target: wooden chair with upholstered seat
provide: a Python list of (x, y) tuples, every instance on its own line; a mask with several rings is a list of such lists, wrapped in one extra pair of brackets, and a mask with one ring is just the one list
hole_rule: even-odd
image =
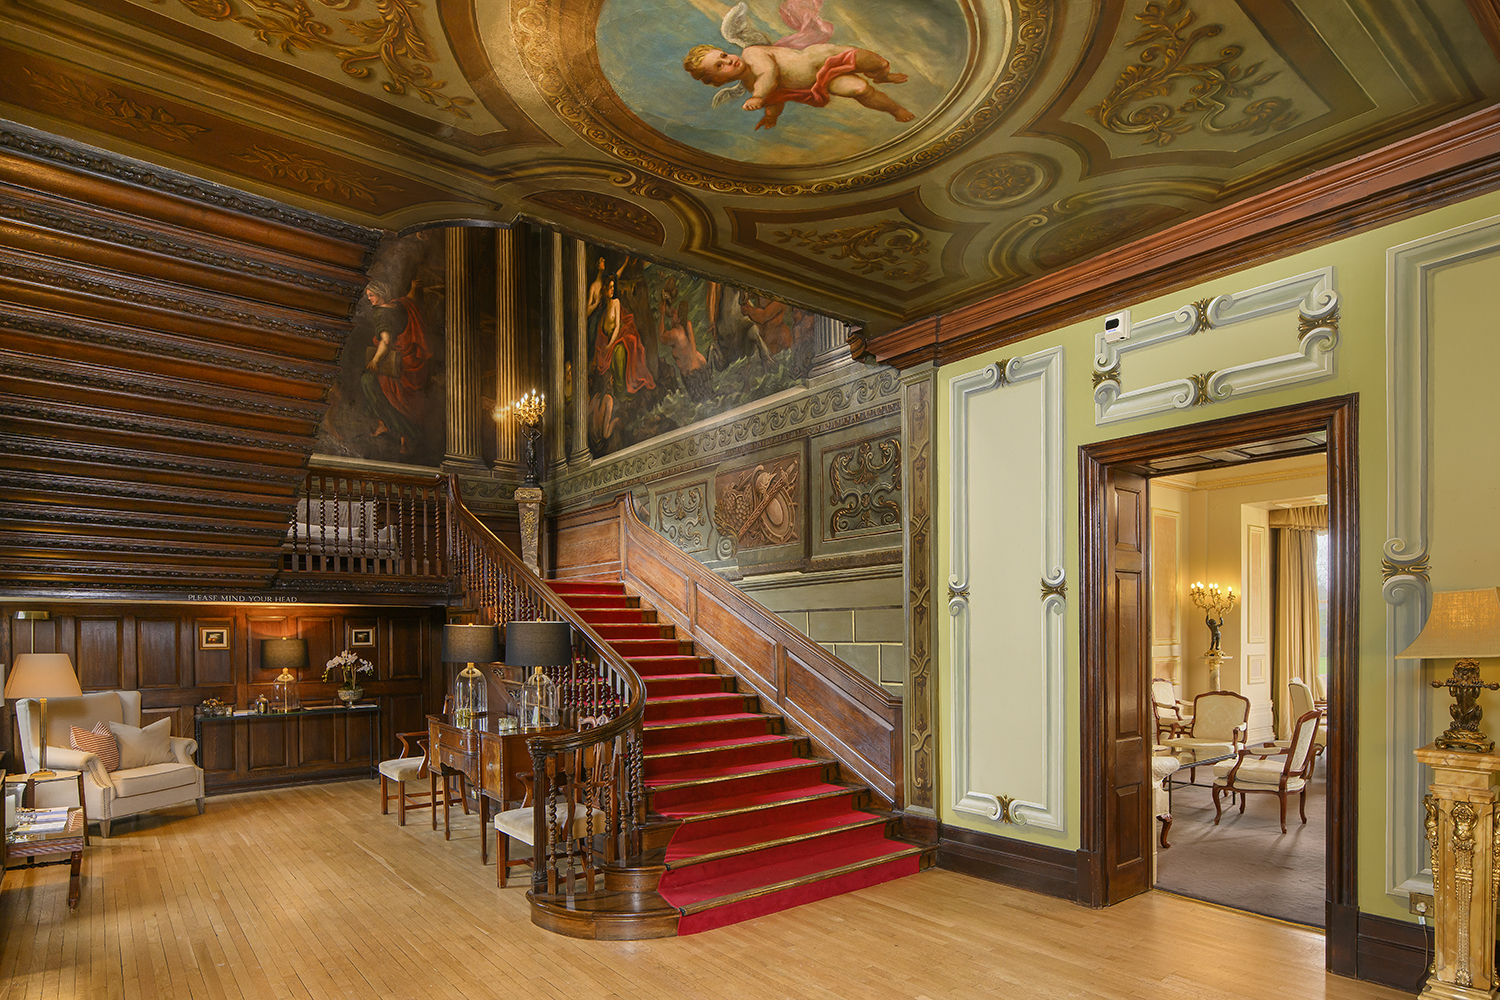
[[(428, 766), (428, 732), (396, 733), (402, 748), (402, 756), (381, 762), (378, 767), (381, 777), (382, 815), (388, 815), (390, 799), (398, 798), (398, 825), (405, 826), (407, 807), (432, 809), (432, 829), (436, 830), (437, 807), (440, 801), (437, 790), (437, 773)], [(426, 778), (428, 785), (428, 792), (408, 792), (407, 783), (420, 781)], [(451, 791), (445, 779), (443, 796), (451, 803)], [(389, 789), (389, 782), (395, 782), (399, 788), (394, 797)]]
[[(567, 767), (560, 767), (553, 780), (559, 791), (553, 798), (550, 821), (570, 850), (576, 848), (583, 858), (588, 890), (593, 891), (595, 870), (593, 839), (602, 836), (605, 861), (615, 861), (614, 818), (617, 814), (615, 796), (618, 756), (609, 744), (588, 747), (558, 759), (582, 760), (582, 766), (572, 775)], [(535, 811), (533, 796), (533, 772), (517, 774), (525, 787), (525, 797), (520, 807), (504, 811), (493, 817), (498, 842), (497, 886), (506, 887), (508, 868), (521, 865), (535, 866)], [(534, 855), (530, 858), (511, 860), (509, 843), (513, 839), (531, 847)]]
[(1215, 780), (1212, 794), (1216, 811), (1215, 825), (1219, 824), (1221, 813), (1220, 795), (1224, 792), (1240, 795), (1240, 812), (1244, 813), (1246, 793), (1258, 792), (1276, 794), (1280, 800), (1281, 833), (1286, 834), (1286, 797), (1297, 792), (1302, 823), (1307, 823), (1305, 807), (1306, 788), (1313, 767), (1315, 738), (1321, 720), (1318, 712), (1310, 711), (1298, 718), (1289, 748), (1269, 755), (1260, 748), (1241, 749), (1233, 761), (1222, 761), (1214, 766)]
[(1195, 697), (1192, 719), (1186, 734), (1161, 740), (1189, 769), (1189, 781), (1195, 780), (1197, 769), (1191, 766), (1193, 762), (1235, 754), (1247, 743), (1249, 705), (1249, 698), (1235, 692), (1215, 691), (1200, 694)]
[(1175, 685), (1170, 679), (1157, 677), (1152, 679), (1151, 686), (1157, 733), (1156, 739), (1159, 744), (1164, 737), (1171, 737), (1185, 735), (1192, 729), (1192, 714), (1184, 715), (1182, 711), (1184, 703), (1177, 699)]

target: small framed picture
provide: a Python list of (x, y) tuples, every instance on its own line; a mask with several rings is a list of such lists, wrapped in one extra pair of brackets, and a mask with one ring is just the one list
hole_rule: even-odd
[(199, 626), (199, 649), (203, 650), (224, 649), (229, 649), (229, 629), (221, 626)]
[(374, 628), (352, 628), (350, 632), (350, 643), (351, 647), (375, 647)]

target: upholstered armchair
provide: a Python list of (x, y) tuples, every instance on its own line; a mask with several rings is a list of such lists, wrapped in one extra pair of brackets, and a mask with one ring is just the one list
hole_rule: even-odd
[(1166, 678), (1153, 678), (1151, 684), (1158, 743), (1165, 736), (1181, 736), (1189, 732), (1192, 725), (1192, 714), (1184, 715), (1182, 711), (1184, 703), (1177, 699), (1175, 686), (1171, 680)]
[[(1247, 743), (1249, 699), (1235, 692), (1216, 691), (1199, 694), (1195, 698), (1191, 723), (1185, 735), (1167, 738), (1163, 742), (1184, 765), (1237, 753)], [(1190, 768), (1189, 781), (1196, 779), (1195, 769)]]
[(1216, 812), (1215, 825), (1219, 824), (1221, 813), (1220, 793), (1240, 794), (1240, 812), (1244, 813), (1246, 793), (1271, 793), (1279, 796), (1281, 832), (1286, 833), (1286, 799), (1289, 794), (1299, 794), (1299, 809), (1302, 823), (1306, 824), (1305, 797), (1306, 787), (1313, 767), (1315, 739), (1320, 719), (1319, 712), (1311, 711), (1298, 718), (1288, 749), (1269, 755), (1254, 749), (1242, 749), (1234, 760), (1222, 761), (1214, 765), (1215, 779), (1212, 794)]
[[(192, 760), (198, 746), (193, 739), (170, 737), (171, 762), (109, 771), (97, 755), (70, 748), (70, 726), (91, 731), (97, 722), (114, 722), (136, 727), (141, 725), (141, 693), (134, 691), (103, 691), (75, 697), (48, 699), (47, 761), (50, 767), (83, 771), (85, 800), (89, 822), (98, 822), (102, 836), (108, 838), (113, 820), (193, 800), (202, 814), (205, 798), (203, 771)], [(28, 772), (38, 769), (41, 741), (39, 704), (31, 698), (15, 702), (24, 763)], [(37, 784), (34, 792), (39, 806), (72, 805), (77, 786), (64, 782)]]

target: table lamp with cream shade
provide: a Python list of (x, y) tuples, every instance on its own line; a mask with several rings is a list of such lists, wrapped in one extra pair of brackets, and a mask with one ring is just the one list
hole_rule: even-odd
[(38, 699), (40, 704), (39, 770), (33, 773), (37, 777), (51, 777), (55, 774), (48, 769), (46, 760), (48, 697), (79, 697), (83, 694), (69, 655), (62, 653), (32, 653), (19, 654), (15, 659), (3, 693), (9, 702), (25, 698)]
[(1500, 586), (1475, 590), (1434, 593), (1431, 611), (1419, 636), (1396, 658), (1411, 659), (1456, 659), (1453, 676), (1446, 681), (1431, 681), (1433, 687), (1449, 687), (1456, 700), (1450, 711), (1455, 723), (1433, 743), (1438, 749), (1488, 754), (1494, 750), (1495, 743), (1478, 729), (1483, 710), (1476, 704), (1479, 691), (1500, 689), (1500, 683), (1485, 683), (1480, 679), (1478, 659), (1500, 656)]

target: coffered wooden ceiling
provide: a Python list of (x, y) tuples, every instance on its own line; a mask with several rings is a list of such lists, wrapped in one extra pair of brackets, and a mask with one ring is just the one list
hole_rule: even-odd
[[(969, 307), (973, 331), (1002, 322), (984, 303), (1021, 303), (1061, 272), (1085, 274), (1088, 263), (1154, 233), (1181, 230), (1276, 187), (1440, 127), (1493, 131), (1500, 66), (1486, 38), (1500, 20), (1490, 0), (800, 0), (751, 0), (741, 24), (720, 32), (728, 5), (714, 0), (0, 0), (0, 113), (27, 125), (363, 225), (393, 230), (452, 219), (531, 219), (689, 269), (753, 284), (810, 307), (863, 323), (880, 356), (911, 360), (940, 335), (920, 319)], [(740, 53), (767, 91), (770, 65), (782, 72), (782, 111), (771, 128), (749, 93), (716, 92), (683, 69), (692, 42)], [(1216, 263), (1233, 264), (1232, 239)]]

